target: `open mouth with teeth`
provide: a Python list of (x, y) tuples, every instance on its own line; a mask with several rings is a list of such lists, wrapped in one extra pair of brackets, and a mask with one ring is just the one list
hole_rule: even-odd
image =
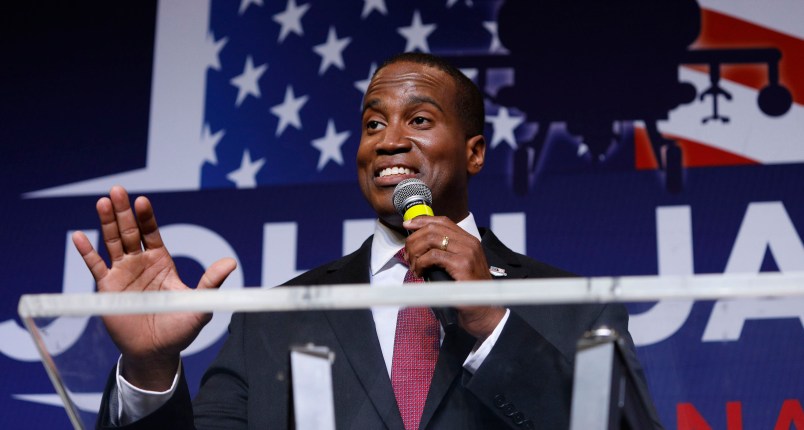
[(378, 174), (380, 178), (388, 176), (397, 175), (413, 175), (417, 172), (405, 167), (401, 167), (395, 166), (393, 167), (389, 167), (381, 170)]

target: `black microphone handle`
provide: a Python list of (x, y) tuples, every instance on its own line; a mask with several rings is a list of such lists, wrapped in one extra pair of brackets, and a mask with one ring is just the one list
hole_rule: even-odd
[[(432, 310), (445, 332), (450, 332), (458, 328), (458, 317), (457, 310), (452, 307), (433, 307)], [(425, 278), (428, 282), (432, 282), (455, 281), (445, 270), (439, 268), (436, 268), (425, 271)]]

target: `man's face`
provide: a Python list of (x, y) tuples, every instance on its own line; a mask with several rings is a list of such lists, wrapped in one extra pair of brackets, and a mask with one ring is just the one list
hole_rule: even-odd
[(485, 145), (482, 136), (467, 138), (455, 108), (456, 87), (451, 77), (438, 69), (417, 63), (399, 62), (387, 66), (379, 71), (370, 84), (365, 96), (361, 140), (357, 156), (358, 178), (363, 193), (378, 215), (388, 225), (401, 229), (402, 219), (393, 206), (392, 197), (395, 186), (404, 179), (416, 177), (429, 186), (433, 193), (433, 208), (436, 215), (448, 216), (456, 223), (468, 214), (467, 199), (467, 178), (482, 168)]

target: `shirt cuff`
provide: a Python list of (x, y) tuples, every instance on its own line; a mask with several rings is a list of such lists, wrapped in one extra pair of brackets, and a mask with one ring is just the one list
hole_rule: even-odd
[(181, 361), (180, 361), (171, 386), (168, 390), (161, 392), (145, 390), (138, 388), (131, 384), (122, 376), (121, 367), (121, 356), (118, 360), (117, 367), (117, 411), (113, 411), (112, 416), (117, 416), (119, 425), (126, 425), (136, 421), (154, 412), (166, 403), (172, 396), (176, 390), (181, 369)]
[(496, 343), (509, 317), (511, 310), (506, 308), (506, 313), (492, 332), (482, 343), (476, 344), (472, 351), (469, 354), (463, 364), (464, 369), (474, 374), (484, 361)]

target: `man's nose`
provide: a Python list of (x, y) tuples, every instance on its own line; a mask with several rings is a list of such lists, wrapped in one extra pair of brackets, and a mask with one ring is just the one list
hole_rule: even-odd
[(376, 150), (379, 153), (394, 153), (405, 152), (410, 150), (412, 143), (409, 137), (406, 136), (402, 127), (393, 124), (389, 124), (384, 131), (382, 137), (379, 141)]

